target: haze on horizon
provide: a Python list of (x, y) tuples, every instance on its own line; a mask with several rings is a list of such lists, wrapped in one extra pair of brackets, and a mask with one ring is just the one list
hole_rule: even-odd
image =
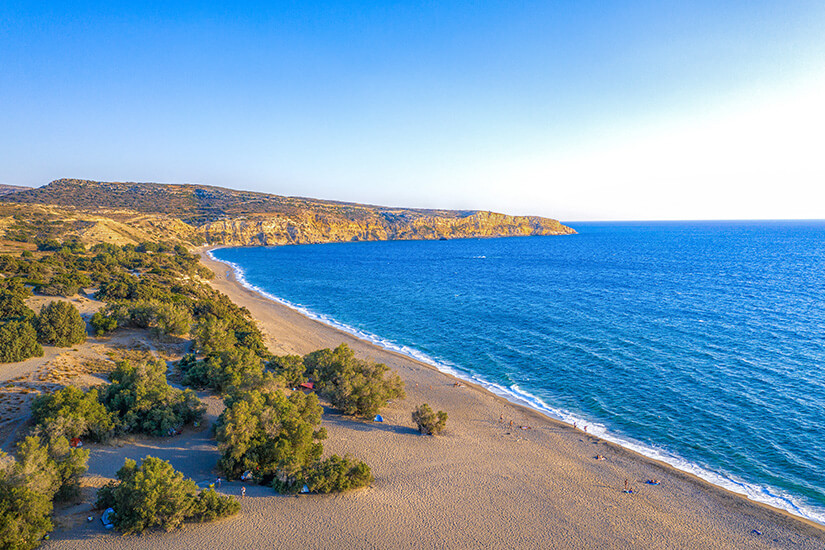
[(198, 183), (289, 195), (398, 206), (475, 209), (547, 216), (563, 220), (742, 219), (825, 218), (818, 192), (825, 182), (825, 32), (825, 2), (628, 2), (620, 6), (570, 2), (359, 2), (287, 3), (147, 2), (125, 7), (103, 2), (10, 2), (0, 7), (0, 183), (37, 186), (62, 177), (115, 181)]

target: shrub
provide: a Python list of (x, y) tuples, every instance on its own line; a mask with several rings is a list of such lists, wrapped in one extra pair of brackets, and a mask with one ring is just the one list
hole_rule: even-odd
[(100, 312), (95, 312), (90, 321), (91, 326), (95, 335), (99, 337), (115, 330), (118, 326), (117, 318), (107, 316)]
[(31, 357), (39, 357), (43, 355), (43, 350), (41, 345), (37, 341), (37, 333), (32, 324), (26, 321), (11, 321), (0, 324), (0, 362), (6, 363), (22, 361)]
[(297, 391), (287, 398), (281, 391), (270, 391), (264, 392), (253, 390), (227, 400), (227, 407), (219, 417), (216, 426), (216, 437), (221, 457), (217, 465), (230, 478), (237, 478), (247, 470), (254, 472), (258, 480), (264, 483), (274, 479), (274, 486), (281, 491), (295, 490), (299, 481), (304, 479), (306, 470), (319, 460), (323, 450), (320, 440), (326, 438), (325, 428), (317, 429), (323, 411), (315, 394), (305, 395)]
[(236, 513), (240, 506), (234, 498), (219, 495), (210, 489), (198, 494), (195, 482), (174, 469), (169, 462), (147, 455), (138, 467), (134, 460), (126, 459), (124, 465), (117, 473), (118, 483), (109, 484), (99, 490), (97, 503), (98, 507), (112, 507), (115, 511), (113, 522), (116, 528), (126, 533), (138, 533), (150, 528), (161, 528), (169, 532), (178, 528), (188, 519), (207, 521)]
[(311, 492), (322, 493), (341, 492), (366, 486), (374, 480), (370, 468), (363, 462), (355, 460), (348, 456), (342, 458), (336, 454), (316, 464), (308, 475), (306, 483), (308, 488)]
[(49, 439), (54, 439), (58, 437), (65, 437), (70, 439), (74, 437), (87, 437), (97, 441), (104, 441), (113, 435), (116, 425), (115, 416), (100, 403), (97, 389), (92, 389), (86, 393), (75, 387), (69, 386), (48, 395), (42, 395), (34, 400), (31, 407), (33, 420), (41, 432)]
[(38, 338), (41, 343), (63, 347), (68, 347), (86, 341), (86, 325), (77, 309), (71, 303), (60, 301), (53, 301), (44, 307), (37, 319)]
[(316, 382), (319, 392), (330, 400), (331, 404), (346, 414), (370, 418), (379, 412), (390, 398), (404, 398), (403, 384), (397, 374), (393, 374), (387, 378), (383, 376), (390, 370), (386, 365), (368, 362), (355, 358), (354, 353), (345, 343), (334, 350), (325, 349), (316, 351), (305, 356), (304, 363)]
[(168, 385), (165, 374), (166, 366), (162, 361), (142, 363), (133, 365), (124, 360), (118, 364), (110, 376), (111, 384), (102, 391), (101, 400), (108, 410), (117, 414), (122, 428), (126, 431), (161, 436), (200, 419), (205, 411), (205, 407), (192, 390), (181, 391)]
[(223, 517), (233, 515), (240, 510), (240, 504), (236, 499), (218, 494), (212, 487), (200, 491), (195, 504), (193, 518), (199, 522), (208, 522)]
[(425, 403), (417, 407), (412, 413), (412, 420), (416, 423), (421, 434), (432, 435), (439, 434), (445, 430), (448, 414), (442, 410), (435, 413), (429, 405)]

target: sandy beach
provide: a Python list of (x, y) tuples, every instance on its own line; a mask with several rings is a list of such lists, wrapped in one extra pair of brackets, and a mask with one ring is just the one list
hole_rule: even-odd
[[(824, 548), (825, 540), (823, 527), (751, 501), (493, 395), (486, 390), (457, 380), (413, 359), (380, 348), (305, 317), (237, 284), (227, 266), (204, 257), (202, 261), (216, 273), (213, 286), (253, 313), (275, 354), (302, 353), (346, 342), (358, 356), (387, 364), (405, 380), (407, 397), (386, 406), (383, 424), (351, 419), (327, 408), (323, 422), (330, 435), (324, 444), (327, 453), (350, 453), (371, 465), (376, 481), (367, 489), (340, 495), (278, 496), (266, 487), (248, 487), (240, 515), (206, 525), (188, 525), (179, 532), (123, 537), (103, 530), (99, 524), (76, 521), (89, 513), (88, 503), (58, 513), (59, 527), (43, 547), (58, 549), (99, 548), (103, 549), (312, 548)], [(116, 447), (91, 447), (90, 474), (100, 484), (122, 465), (123, 457), (162, 456), (196, 481), (215, 478), (213, 468), (218, 456), (214, 442), (203, 429), (168, 442), (148, 439), (126, 442)], [(411, 409), (422, 402), (450, 413), (445, 436), (420, 437), (410, 418)], [(211, 396), (208, 417), (213, 422), (223, 405)], [(240, 495), (240, 483), (222, 483), (221, 492)], [(647, 478), (662, 481), (657, 487), (644, 483)], [(623, 493), (625, 479), (635, 492)]]

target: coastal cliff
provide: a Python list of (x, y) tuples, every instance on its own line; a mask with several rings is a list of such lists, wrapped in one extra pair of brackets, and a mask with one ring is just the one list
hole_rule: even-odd
[(542, 235), (554, 235), (569, 234), (575, 231), (554, 220), (534, 217), (521, 217), (485, 212), (477, 212), (461, 218), (430, 216), (408, 219), (378, 213), (365, 220), (349, 220), (311, 212), (292, 217), (272, 216), (238, 219), (226, 219), (208, 223), (198, 228), (207, 243), (230, 245), (271, 245), (380, 240), (410, 240)]
[(484, 211), (467, 211), (395, 208), (266, 194), (200, 185), (170, 185), (151, 183), (118, 183), (63, 179), (44, 186), (0, 195), (1, 202), (55, 207), (71, 210), (77, 218), (88, 219), (88, 223), (77, 231), (77, 237), (84, 241), (97, 242), (104, 225), (107, 235), (111, 235), (112, 220), (127, 226), (139, 226), (142, 231), (158, 232), (159, 236), (196, 244), (247, 246), (383, 240), (410, 240), (574, 234), (574, 230), (553, 219), (529, 216), (514, 216)]

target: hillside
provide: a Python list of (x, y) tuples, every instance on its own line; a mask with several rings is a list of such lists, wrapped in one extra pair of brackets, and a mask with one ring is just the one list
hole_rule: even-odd
[(0, 184), (0, 195), (3, 195), (23, 191), (29, 190), (32, 188), (22, 186), (8, 185), (4, 184)]
[[(191, 242), (232, 245), (265, 245), (399, 239), (427, 239), (572, 234), (573, 230), (552, 219), (526, 216), (511, 216), (488, 212), (393, 208), (275, 195), (200, 185), (172, 185), (149, 183), (119, 183), (61, 179), (42, 187), (0, 195), (1, 202), (59, 207), (83, 214), (116, 219), (118, 223), (140, 220), (141, 224), (171, 230), (172, 221), (184, 221), (168, 237)], [(95, 225), (81, 231), (84, 241), (96, 241), (91, 236), (103, 221), (98, 220)]]

